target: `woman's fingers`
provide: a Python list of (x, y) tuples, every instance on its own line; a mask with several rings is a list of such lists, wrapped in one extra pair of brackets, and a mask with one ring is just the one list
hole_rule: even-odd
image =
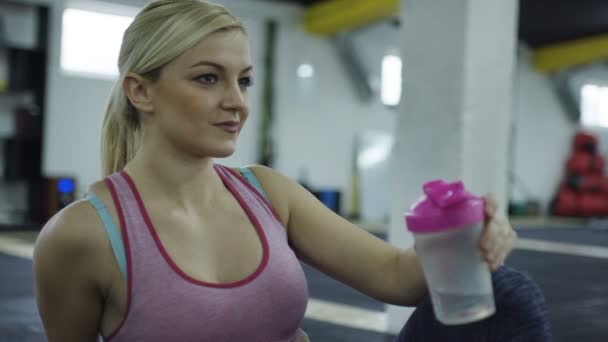
[(493, 194), (489, 193), (484, 196), (485, 210), (486, 218), (490, 219), (494, 217), (496, 215), (497, 205), (496, 200)]
[(480, 246), (483, 258), (489, 265), (492, 270), (495, 270), (503, 264), (513, 248), (514, 242), (517, 236), (510, 224), (506, 219), (500, 219), (492, 216), (488, 222), (487, 222), (482, 236), (480, 240)]
[(504, 264), (514, 245), (514, 241), (518, 236), (507, 219), (497, 217), (497, 203), (493, 194), (489, 193), (484, 196), (484, 208), (485, 216), (484, 225), (479, 242), (479, 245), (482, 256), (492, 270), (495, 270)]

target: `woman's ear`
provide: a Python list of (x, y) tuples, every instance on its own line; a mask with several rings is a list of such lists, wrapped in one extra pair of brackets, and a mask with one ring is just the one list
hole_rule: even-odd
[(122, 86), (123, 86), (123, 90), (130, 102), (140, 113), (150, 113), (154, 112), (154, 107), (152, 99), (152, 83), (143, 77), (134, 73), (128, 73), (125, 77)]

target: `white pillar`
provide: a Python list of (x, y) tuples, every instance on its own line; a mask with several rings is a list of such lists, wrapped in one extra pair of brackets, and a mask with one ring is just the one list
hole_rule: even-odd
[[(503, 212), (507, 203), (507, 164), (511, 119), (512, 83), (516, 48), (517, 0), (402, 0), (401, 17), (401, 54), (403, 62), (403, 92), (398, 113), (392, 169), (392, 212), (388, 240), (393, 244), (404, 248), (413, 245), (413, 238), (406, 230), (402, 214), (422, 195), (421, 184), (432, 179), (463, 180), (468, 188), (477, 194), (494, 193)], [(414, 309), (387, 306), (390, 332), (398, 332)]]

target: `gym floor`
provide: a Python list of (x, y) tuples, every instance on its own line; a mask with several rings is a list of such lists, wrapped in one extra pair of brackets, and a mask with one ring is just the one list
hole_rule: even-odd
[[(509, 265), (527, 273), (536, 280), (545, 293), (554, 335), (554, 342), (584, 341), (589, 342), (608, 342), (608, 222), (598, 222), (591, 224), (575, 221), (566, 224), (546, 221), (531, 223), (513, 221), (520, 237), (517, 247), (508, 261)], [(310, 302), (302, 327), (313, 342), (323, 341), (374, 342), (394, 341), (395, 336), (385, 333), (386, 316), (383, 311), (384, 305), (353, 290), (309, 267), (304, 265), (309, 280)], [(0, 282), (0, 342), (26, 341), (46, 341), (37, 311), (34, 297), (31, 258), (36, 232), (20, 232), (3, 230), (0, 234), (0, 268), (2, 275)]]

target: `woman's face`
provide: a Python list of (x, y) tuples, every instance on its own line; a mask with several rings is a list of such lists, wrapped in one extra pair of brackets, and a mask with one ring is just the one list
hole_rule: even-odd
[(248, 88), (253, 82), (249, 48), (247, 37), (242, 31), (234, 29), (214, 33), (171, 62), (162, 69), (159, 79), (151, 88), (153, 111), (151, 123), (155, 132), (160, 134), (179, 150), (196, 157), (211, 157), (220, 158), (230, 156), (235, 150), (237, 138), (249, 114), (248, 99)]

